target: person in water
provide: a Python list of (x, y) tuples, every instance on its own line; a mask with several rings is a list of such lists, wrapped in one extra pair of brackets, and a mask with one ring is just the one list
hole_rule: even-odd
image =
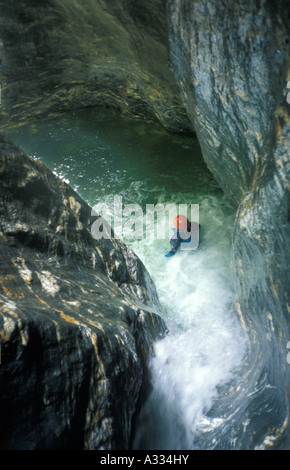
[(174, 220), (174, 229), (173, 227), (174, 234), (170, 241), (171, 250), (164, 257), (170, 257), (174, 255), (177, 251), (180, 245), (182, 244), (182, 249), (188, 249), (186, 250), (196, 249), (198, 245), (199, 241), (199, 229), (200, 225), (198, 223), (189, 221), (188, 218), (182, 215), (178, 215)]

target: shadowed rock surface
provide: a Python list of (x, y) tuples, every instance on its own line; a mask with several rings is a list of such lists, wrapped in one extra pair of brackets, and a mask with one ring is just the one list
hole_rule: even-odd
[(0, 171), (1, 189), (0, 230), (0, 303), (1, 307), (0, 324), (1, 355), (0, 382), (1, 410), (0, 445), (1, 449), (124, 449), (128, 447), (131, 434), (132, 419), (140, 393), (145, 393), (148, 382), (147, 360), (153, 352), (153, 344), (165, 331), (165, 325), (156, 312), (160, 307), (155, 288), (144, 266), (132, 251), (118, 240), (94, 240), (90, 233), (91, 221), (91, 210), (68, 185), (58, 179), (42, 164), (27, 157), (11, 141), (1, 137)]
[(69, 109), (98, 105), (113, 107), (131, 116), (160, 121), (164, 126), (175, 131), (193, 131), (179, 98), (179, 92), (168, 62), (167, 26), (164, 0), (150, 0), (145, 2), (132, 0), (121, 1), (117, 0), (103, 1), (85, 0), (81, 2), (77, 0), (45, 0), (41, 2), (15, 0), (8, 2), (0, 0), (1, 22), (0, 63), (2, 75), (2, 104), (3, 120), (19, 122), (32, 118), (42, 118), (51, 117)]

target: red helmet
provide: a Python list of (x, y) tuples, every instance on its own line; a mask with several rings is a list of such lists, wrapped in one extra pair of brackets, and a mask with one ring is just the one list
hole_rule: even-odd
[(181, 215), (179, 215), (175, 217), (174, 222), (174, 226), (175, 226), (177, 230), (182, 231), (187, 231), (189, 227), (189, 221), (186, 216)]

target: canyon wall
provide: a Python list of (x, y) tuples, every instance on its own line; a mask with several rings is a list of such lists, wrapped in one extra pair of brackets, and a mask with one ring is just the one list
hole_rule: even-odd
[(190, 123), (179, 99), (178, 88), (168, 62), (167, 25), (164, 0), (142, 2), (133, 0), (85, 0), (81, 2), (77, 0), (45, 0), (41, 2), (29, 1), (9, 1), (1, 0), (0, 67), (2, 90), (2, 122), (19, 122), (31, 119), (43, 119), (57, 115), (61, 112), (81, 107), (102, 106), (112, 107), (127, 115), (160, 122), (167, 128), (176, 131), (192, 132)]
[[(239, 371), (239, 380), (226, 389), (211, 411), (213, 416), (223, 416), (223, 424), (215, 430), (215, 442), (211, 432), (204, 432), (202, 446), (232, 448), (262, 448), (281, 445), (289, 423), (290, 366), (286, 359), (289, 339), (289, 171), (289, 105), (286, 99), (289, 76), (289, 2), (280, 0), (274, 4), (270, 1), (159, 0), (144, 2), (140, 0), (60, 1), (46, 0), (40, 3), (33, 1), (1, 1), (0, 57), (2, 126), (18, 125), (28, 120), (42, 120), (72, 109), (89, 106), (111, 106), (132, 117), (158, 121), (169, 130), (181, 132), (196, 132), (206, 163), (236, 209), (236, 217), (232, 241), (232, 268), (236, 286), (236, 308), (248, 339), (248, 353)], [(44, 257), (40, 247), (44, 245), (47, 254), (52, 247), (54, 256), (63, 257), (66, 250), (54, 234), (43, 239), (23, 228), (22, 211), (25, 215), (25, 204), (16, 212), (9, 211), (9, 217), (14, 217), (13, 230), (4, 222), (2, 242), (4, 247), (6, 282), (24, 283), (19, 300), (10, 288), (2, 292), (6, 317), (4, 339), (11, 343), (16, 357), (20, 357), (34, 330), (35, 316), (53, 310), (61, 323), (56, 328), (55, 317), (47, 320), (50, 325), (46, 342), (58, 337), (57, 328), (62, 328), (59, 336), (84, 320), (67, 308), (67, 302), (78, 302), (62, 274), (69, 275), (66, 266), (55, 261), (48, 268), (49, 256)], [(109, 301), (123, 306), (125, 279), (128, 273), (144, 271), (135, 257), (125, 274), (115, 261), (114, 251), (103, 245), (95, 254), (98, 266), (112, 266), (111, 276), (106, 268), (100, 275), (103, 283), (113, 294)], [(111, 416), (111, 411), (95, 405), (106, 390), (102, 381), (94, 396), (79, 401), (80, 410), (74, 401), (75, 391), (68, 390), (62, 405), (77, 409), (75, 421), (97, 418), (93, 426), (102, 428), (100, 416)], [(103, 373), (96, 350), (97, 334), (82, 325), (79, 332), (94, 353), (83, 372), (88, 384)], [(97, 438), (93, 446), (124, 444), (118, 437), (121, 428), (128, 425), (130, 400), (125, 414), (111, 432), (103, 425), (111, 443), (104, 437)], [(21, 295), (24, 285), (27, 292), (37, 287), (40, 300), (24, 322), (16, 317), (18, 300), (24, 312), (30, 311)], [(28, 365), (39, 348), (32, 347), (21, 367), (14, 362), (17, 374), (24, 373), (25, 382), (36, 381), (36, 373), (28, 374)], [(2, 172), (7, 186), (3, 197), (7, 199), (10, 185), (20, 184), (16, 197), (23, 191), (21, 171), (27, 171), (15, 161), (19, 179)], [(129, 335), (131, 347), (122, 349), (122, 340), (113, 340), (136, 367), (141, 356), (135, 357), (132, 337), (123, 323), (122, 334)], [(33, 201), (28, 219), (38, 210), (48, 222), (54, 207)], [(73, 363), (68, 369), (77, 370), (81, 366), (76, 352), (64, 342), (66, 358)], [(80, 296), (86, 295), (79, 280), (84, 270), (74, 265), (74, 284)], [(37, 402), (40, 409), (55, 400), (46, 396), (45, 379)], [(75, 195), (66, 196), (65, 210), (74, 213), (79, 205), (69, 202), (71, 197), (80, 204)], [(115, 306), (127, 325), (138, 310), (124, 312)], [(60, 195), (46, 187), (47, 200), (54, 196), (56, 204)], [(71, 220), (60, 216), (53, 230)], [(44, 291), (47, 284), (55, 287), (55, 296)], [(92, 277), (92, 259), (83, 276)], [(35, 260), (26, 261), (23, 251), (34, 254)], [(16, 150), (11, 147), (11, 174)], [(106, 299), (97, 311), (107, 311)], [(113, 379), (110, 393), (114, 394), (117, 381)], [(39, 345), (44, 336), (34, 332)], [(105, 352), (101, 362), (110, 361)], [(10, 249), (21, 252), (10, 256)], [(79, 226), (74, 218), (73, 231)], [(100, 339), (102, 352), (107, 350)], [(90, 406), (94, 407), (92, 415), (88, 411)], [(108, 285), (108, 277), (115, 276)], [(44, 191), (41, 183), (39, 193)]]
[[(235, 406), (235, 429), (228, 432), (224, 445), (245, 448), (270, 445), (283, 434), (289, 423), (289, 383), (290, 367), (286, 360), (289, 337), (289, 157), (290, 130), (289, 107), (286, 98), (290, 62), (289, 49), (289, 18), (290, 10), (288, 2), (253, 1), (206, 1), (168, 0), (168, 10), (171, 63), (182, 93), (182, 98), (199, 140), (205, 161), (215, 177), (237, 210), (232, 242), (232, 262), (237, 294), (236, 306), (248, 339), (249, 350), (246, 358), (242, 393), (239, 386), (232, 389), (230, 402), (224, 416), (231, 416)], [(226, 437), (225, 424), (222, 431)]]
[(0, 382), (1, 409), (0, 449), (127, 449), (130, 442), (133, 417), (141, 397), (147, 394), (149, 382), (148, 359), (152, 356), (154, 342), (165, 334), (166, 328), (159, 314), (161, 310), (154, 284), (144, 266), (132, 251), (117, 239), (94, 239), (91, 234), (91, 226), (96, 217), (91, 217), (91, 210), (67, 184), (56, 177), (43, 164), (28, 157), (9, 140), (1, 135), (0, 140), (0, 338), (1, 351)]

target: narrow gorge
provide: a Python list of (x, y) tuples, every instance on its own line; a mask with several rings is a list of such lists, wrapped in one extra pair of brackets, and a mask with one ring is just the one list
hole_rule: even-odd
[[(1, 410), (0, 449), (277, 449), (289, 447), (290, 334), (289, 321), (289, 107), (290, 59), (289, 2), (192, 0), (87, 0), (1, 1), (0, 56), (1, 107), (0, 169), (1, 189), (0, 333), (1, 349), (0, 382)], [(164, 261), (161, 244), (131, 243), (118, 238), (95, 240), (92, 235), (92, 207), (96, 200), (110, 204), (114, 194), (123, 194), (128, 203), (174, 202), (199, 203), (202, 241), (197, 257), (176, 256), (171, 265)]]

